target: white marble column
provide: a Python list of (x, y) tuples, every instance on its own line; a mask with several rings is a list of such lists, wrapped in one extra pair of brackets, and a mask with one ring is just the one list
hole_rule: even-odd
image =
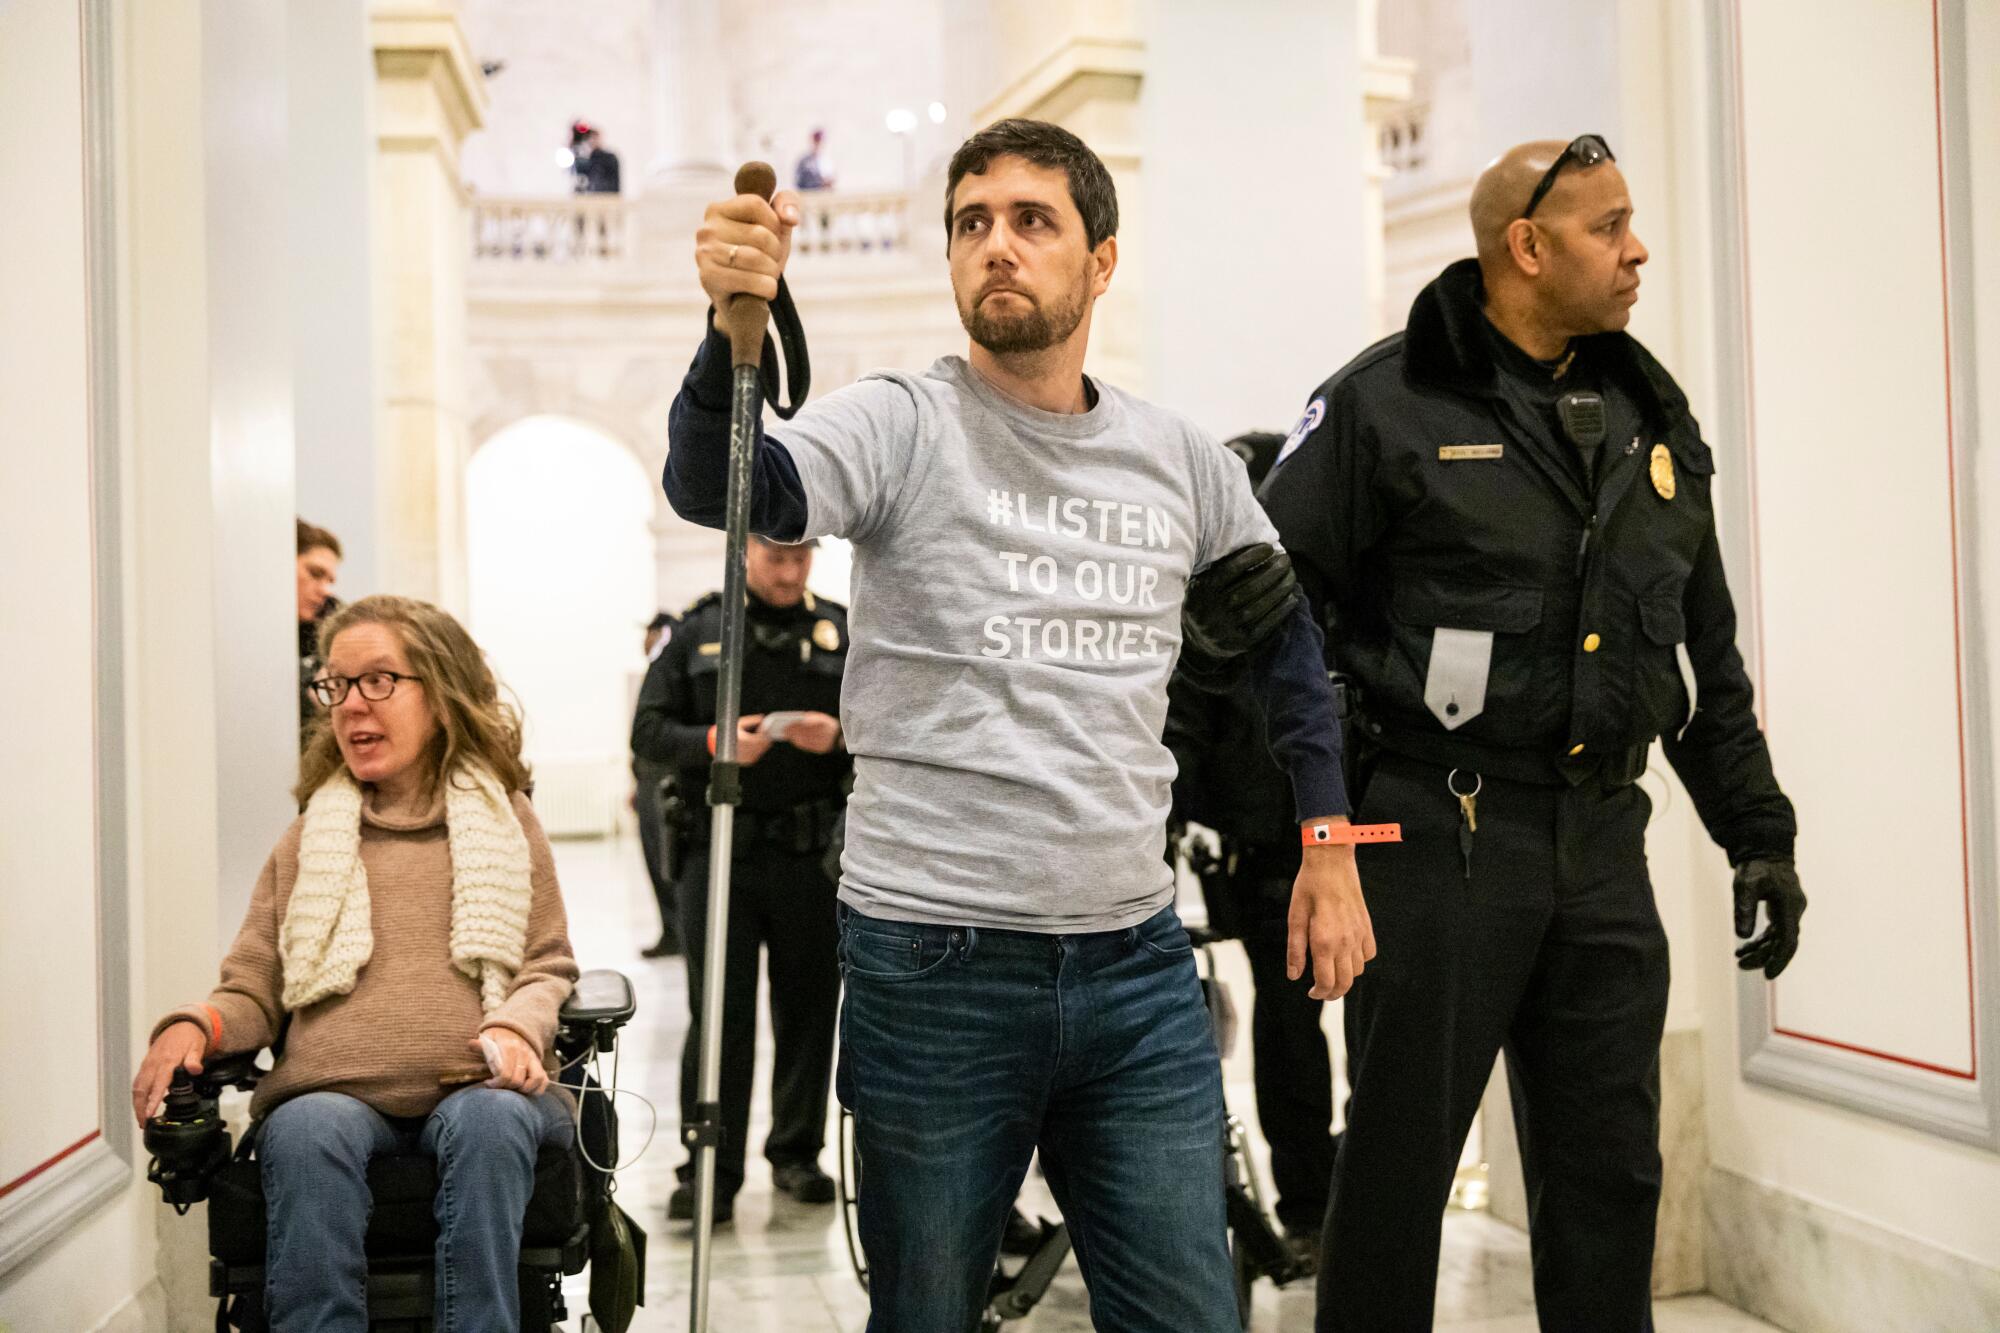
[(719, 0), (654, 0), (652, 58), (654, 130), (659, 152), (648, 167), (648, 182), (672, 186), (708, 186), (728, 172), (729, 145), (727, 89), (724, 78)]
[(374, 72), (366, 0), (291, 0), (288, 17), (290, 135), (288, 153), (292, 231), (292, 323), (298, 513), (337, 535), (345, 550), (337, 594), (346, 601), (378, 590), (378, 412), (372, 276), (371, 198), (375, 154), (373, 128)]
[(381, 590), (425, 598), (463, 615), (466, 605), (463, 475), (469, 451), (466, 405), (466, 283), (471, 244), (467, 192), (458, 172), (458, 152), (466, 136), (483, 123), (488, 94), (454, 7), (401, 0), (375, 0), (369, 23), (376, 70), (374, 210), (376, 323), (385, 400), (380, 433), (377, 578)]

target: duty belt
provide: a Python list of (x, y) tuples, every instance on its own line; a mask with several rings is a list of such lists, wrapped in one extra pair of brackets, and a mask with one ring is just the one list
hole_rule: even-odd
[[(763, 810), (739, 807), (734, 817), (735, 844), (738, 849), (760, 848), (802, 854), (819, 852), (829, 845), (842, 803), (838, 798), (826, 798), (788, 808)], [(705, 844), (709, 841), (710, 823), (706, 817), (696, 820), (690, 832), (696, 842)]]
[(1649, 744), (1618, 748), (1589, 755), (1558, 759), (1530, 750), (1484, 745), (1457, 737), (1397, 729), (1362, 718), (1360, 729), (1367, 741), (1397, 755), (1431, 764), (1511, 780), (1551, 786), (1577, 786), (1594, 779), (1611, 788), (1629, 785), (1646, 772), (1651, 748)]

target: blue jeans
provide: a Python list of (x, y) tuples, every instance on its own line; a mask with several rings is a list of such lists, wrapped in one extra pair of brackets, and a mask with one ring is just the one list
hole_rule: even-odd
[(1187, 937), (1171, 907), (1129, 930), (1063, 936), (879, 920), (842, 907), (842, 961), (847, 983), (836, 1084), (841, 1101), (854, 1115), (860, 1165), (859, 1230), (870, 1268), (871, 1333), (964, 1333), (977, 1327), (1008, 1212), (1036, 1148), (1071, 1234), (1098, 1330), (1209, 1333), (1239, 1330), (1226, 1231), (1223, 1106), (1218, 1055)]
[(372, 1205), (366, 1174), (372, 1156), (420, 1151), (437, 1159), (441, 1187), (433, 1205), (440, 1232), (436, 1245), (436, 1326), (439, 1331), (513, 1329), (519, 1325), (518, 1263), (523, 1222), (539, 1148), (569, 1142), (573, 1131), (567, 1104), (551, 1091), (533, 1099), (511, 1090), (474, 1087), (451, 1093), (423, 1122), (391, 1120), (353, 1097), (333, 1092), (311, 1092), (281, 1103), (264, 1118), (257, 1145), (267, 1209), (266, 1304), (273, 1333), (363, 1333), (367, 1326), (364, 1238)]

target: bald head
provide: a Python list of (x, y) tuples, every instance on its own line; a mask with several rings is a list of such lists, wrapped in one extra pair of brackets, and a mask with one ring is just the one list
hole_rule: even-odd
[(1521, 218), (1540, 179), (1567, 148), (1566, 141), (1546, 140), (1516, 145), (1490, 163), (1477, 179), (1470, 200), (1470, 214), (1478, 254), (1482, 262), (1506, 252), (1508, 228), (1514, 221)]
[(1520, 144), (1495, 159), (1476, 180), (1469, 205), (1489, 316), (1514, 342), (1542, 356), (1557, 354), (1570, 338), (1625, 328), (1637, 296), (1640, 268), (1649, 256), (1630, 226), (1634, 208), (1622, 173), (1614, 161), (1602, 159), (1589, 166), (1567, 161), (1528, 219), (1524, 216), (1542, 179), (1565, 155), (1566, 141), (1548, 140)]

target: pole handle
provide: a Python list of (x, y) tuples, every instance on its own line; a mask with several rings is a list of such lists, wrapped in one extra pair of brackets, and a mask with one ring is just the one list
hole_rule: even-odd
[[(731, 343), (733, 366), (761, 366), (766, 330), (770, 317), (769, 305), (764, 299), (746, 294), (738, 294), (730, 299), (726, 307), (718, 313), (718, 321)], [(742, 165), (735, 174), (734, 187), (737, 194), (753, 194), (769, 202), (776, 190), (776, 173), (769, 163), (752, 161)]]

